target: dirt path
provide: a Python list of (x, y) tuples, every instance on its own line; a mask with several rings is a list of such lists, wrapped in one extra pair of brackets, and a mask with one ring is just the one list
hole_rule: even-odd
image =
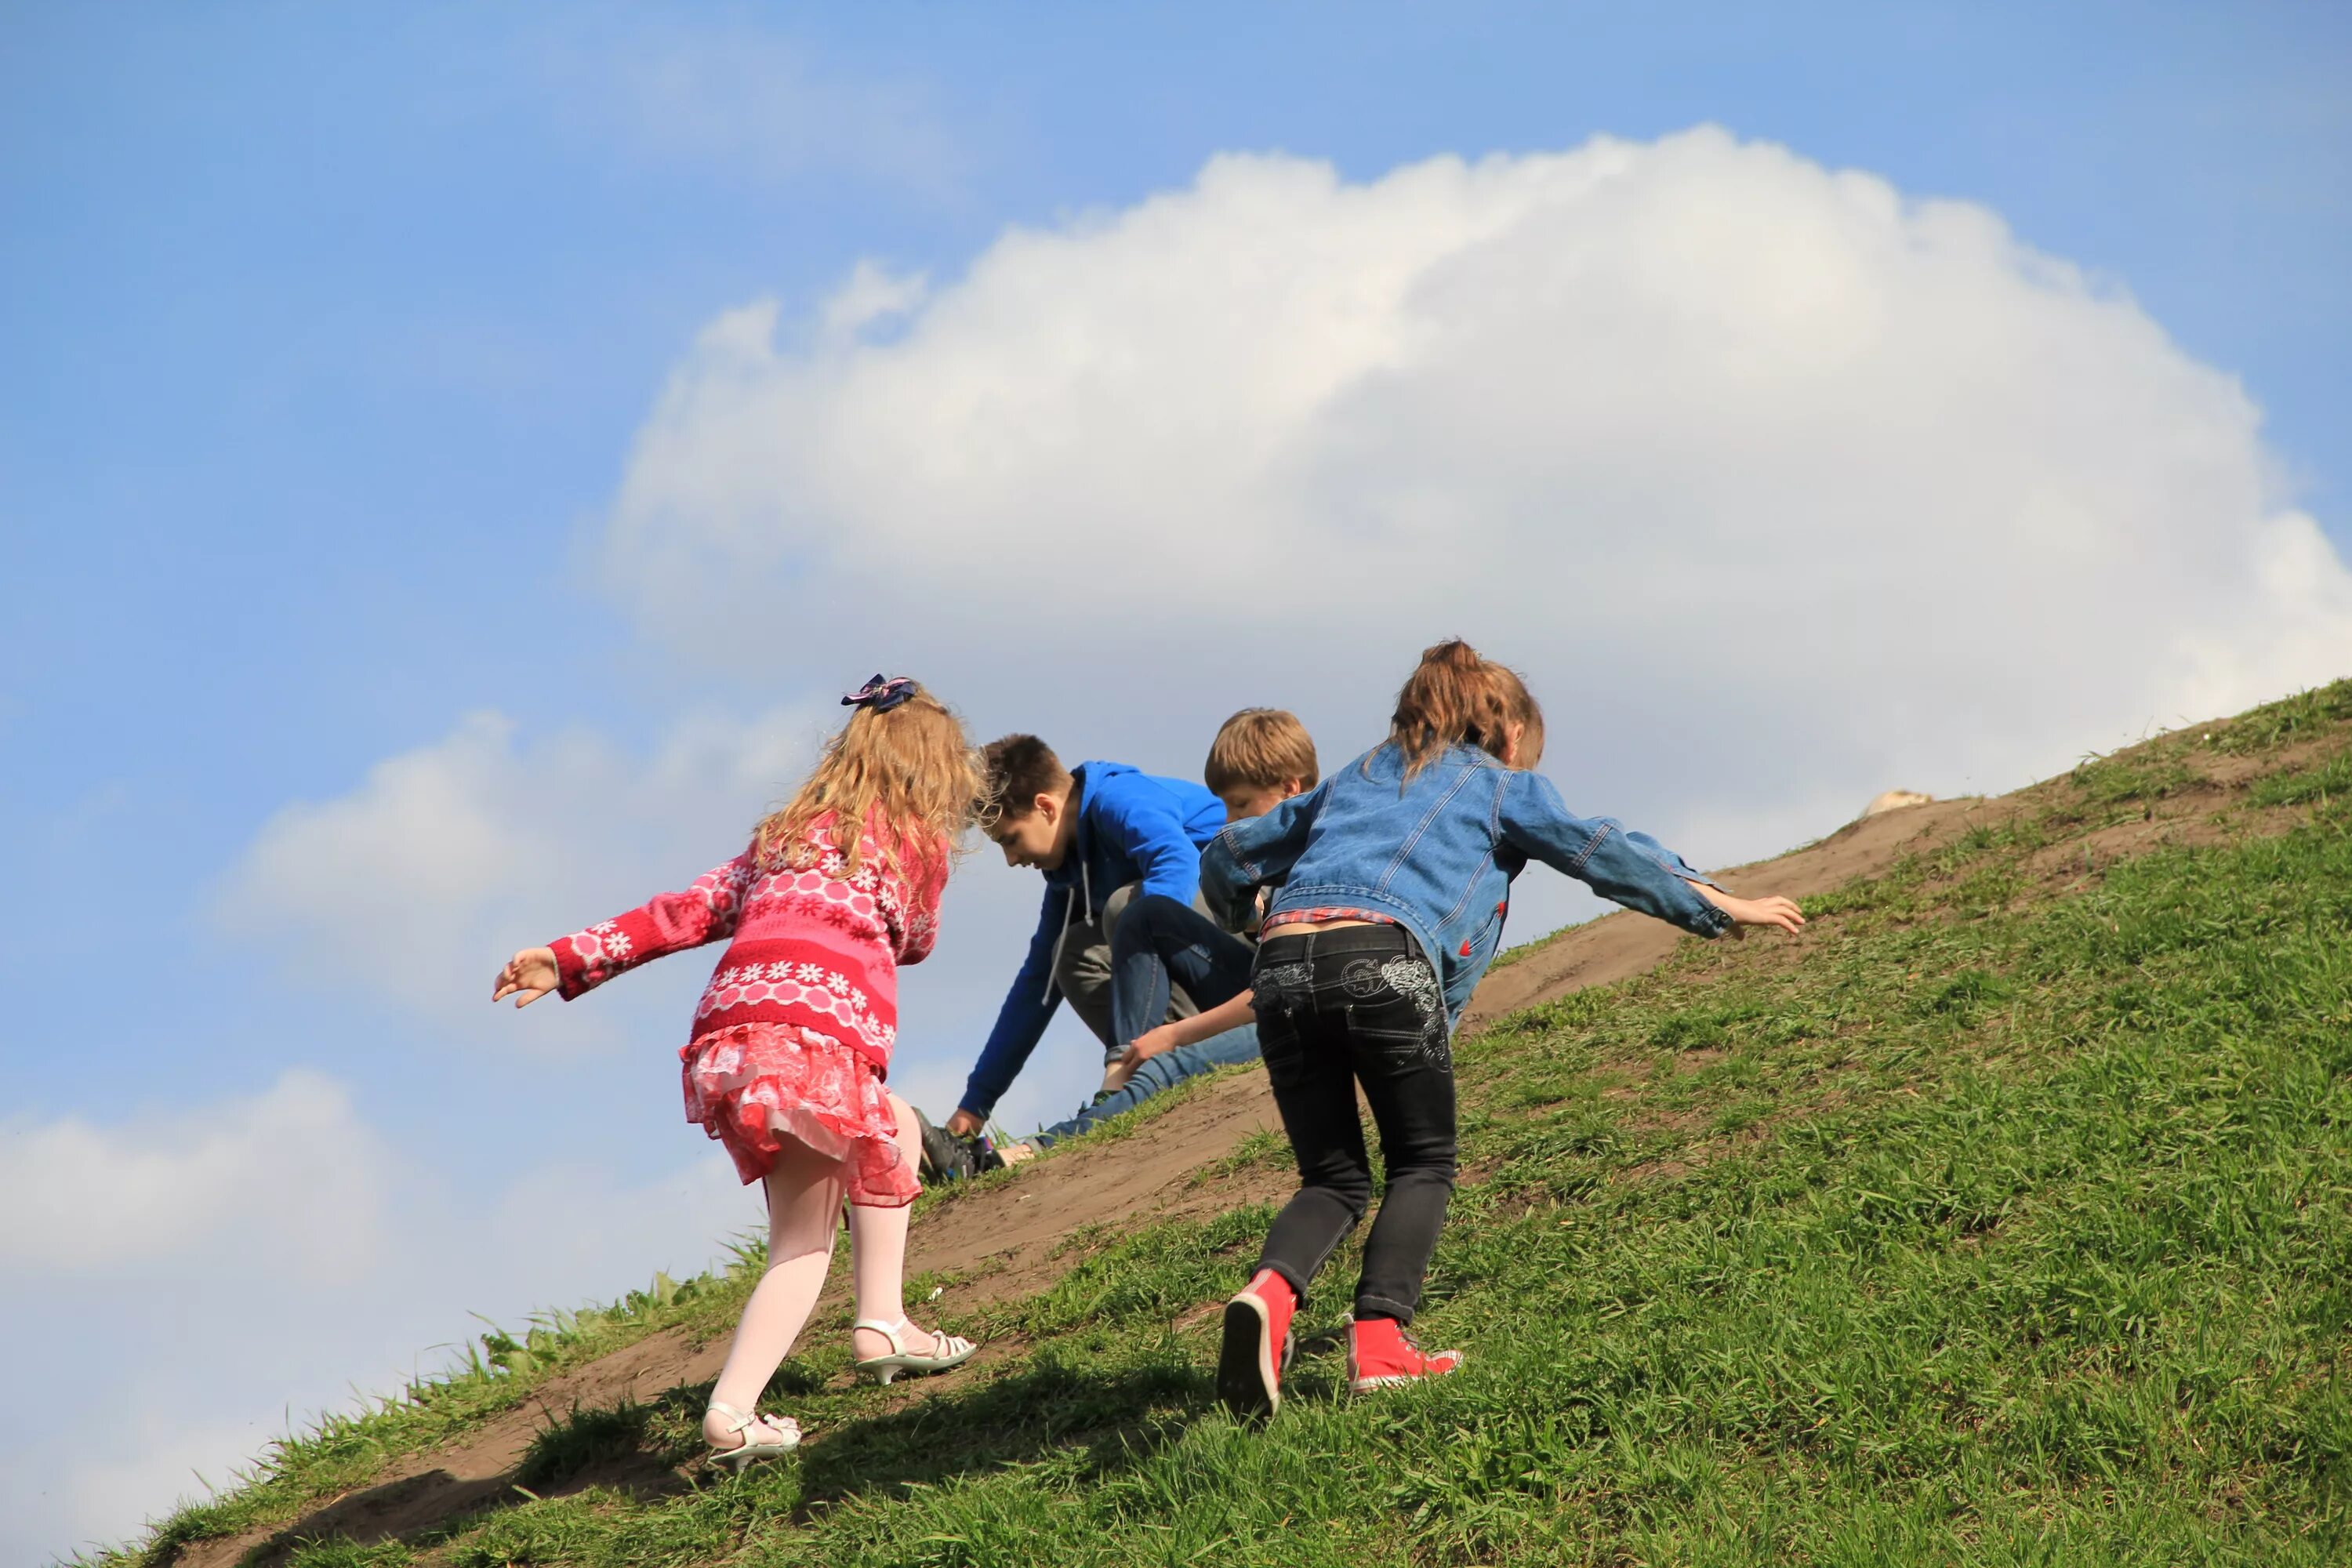
[[(1195, 1180), (1249, 1134), (1278, 1125), (1262, 1072), (1247, 1072), (1213, 1084), (1123, 1139), (1058, 1153), (1003, 1185), (961, 1196), (925, 1214), (910, 1239), (909, 1271), (963, 1275), (939, 1304), (942, 1309), (1024, 1296), (1050, 1286), (1073, 1261), (1065, 1243), (1092, 1226), (1116, 1221), (1130, 1226), (1273, 1197), (1289, 1183), (1263, 1171)], [(512, 1487), (517, 1465), (551, 1413), (655, 1400), (669, 1390), (711, 1380), (724, 1360), (725, 1341), (698, 1344), (674, 1330), (541, 1384), (526, 1406), (495, 1419), (457, 1447), (404, 1459), (384, 1480), (322, 1505), (289, 1527), (189, 1545), (177, 1560), (194, 1568), (228, 1568), (262, 1547), (258, 1561), (272, 1561), (295, 1541), (343, 1533), (363, 1542), (412, 1534), (488, 1502)], [(1936, 846), (2015, 806), (2008, 800), (1971, 799), (1909, 806), (1854, 823), (1806, 848), (1723, 874), (1738, 892), (1803, 897), (1883, 871), (1904, 854)], [(1486, 979), (1465, 1016), (1468, 1027), (1583, 988), (1625, 979), (1661, 963), (1683, 938), (1669, 926), (1633, 913), (1614, 913), (1570, 929)], [(651, 1496), (688, 1484), (679, 1474), (644, 1458), (574, 1479), (563, 1490), (598, 1482)], [(819, 1311), (839, 1304), (837, 1288)], [(929, 1384), (951, 1386), (964, 1373)], [(974, 1370), (995, 1359), (984, 1349)]]
[[(1194, 1173), (1254, 1131), (1277, 1124), (1262, 1073), (1248, 1073), (1215, 1083), (1124, 1139), (1059, 1153), (1004, 1186), (975, 1193), (925, 1214), (909, 1238), (908, 1272), (965, 1275), (936, 1306), (948, 1309), (1026, 1295), (1051, 1285), (1069, 1265), (1062, 1245), (1088, 1227), (1116, 1220), (1129, 1224), (1201, 1214), (1273, 1195), (1287, 1184), (1260, 1171), (1199, 1182)], [(298, 1541), (343, 1534), (363, 1542), (412, 1534), (488, 1503), (509, 1490), (530, 1443), (553, 1415), (633, 1402), (649, 1405), (669, 1390), (713, 1380), (726, 1357), (726, 1340), (697, 1344), (685, 1331), (670, 1330), (539, 1384), (525, 1405), (495, 1418), (456, 1447), (403, 1458), (383, 1479), (319, 1506), (290, 1525), (190, 1544), (174, 1560), (192, 1568), (230, 1568), (261, 1547), (260, 1562), (277, 1562)], [(686, 1478), (648, 1459), (574, 1476), (560, 1492), (598, 1483), (651, 1496), (684, 1488)], [(817, 1309), (820, 1321), (845, 1305), (845, 1280), (838, 1277)], [(924, 1383), (926, 1390), (952, 1386), (970, 1372)], [(985, 1347), (969, 1368), (978, 1372), (994, 1359)]]

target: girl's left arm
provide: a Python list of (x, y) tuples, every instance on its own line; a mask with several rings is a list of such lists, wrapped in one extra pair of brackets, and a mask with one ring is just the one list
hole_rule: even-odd
[(569, 1001), (618, 974), (655, 958), (732, 936), (757, 868), (755, 853), (748, 847), (741, 856), (704, 874), (686, 890), (660, 895), (640, 907), (558, 940), (552, 945), (559, 978), (557, 991)]
[(1506, 781), (1500, 812), (1502, 836), (1523, 853), (1585, 882), (1606, 898), (1710, 939), (1732, 925), (1734, 918), (1699, 889), (1709, 880), (1649, 836), (1630, 832), (1613, 818), (1580, 819), (1571, 815), (1555, 788), (1538, 773), (1514, 771)]

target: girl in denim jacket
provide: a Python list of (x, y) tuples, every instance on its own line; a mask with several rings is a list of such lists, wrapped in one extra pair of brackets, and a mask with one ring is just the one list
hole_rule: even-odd
[(1453, 1371), (1460, 1352), (1423, 1353), (1407, 1335), (1454, 1186), (1457, 1160), (1451, 1031), (1499, 945), (1511, 880), (1538, 858), (1617, 901), (1707, 938), (1748, 924), (1797, 931), (1803, 920), (1790, 900), (1734, 898), (1654, 840), (1608, 819), (1579, 820), (1537, 773), (1544, 739), (1540, 710), (1518, 677), (1456, 638), (1428, 649), (1400, 694), (1388, 742), (1264, 816), (1230, 825), (1202, 855), (1202, 889), (1213, 910), (1237, 910), (1259, 886), (1274, 886), (1251, 983), (1263, 1055), (1303, 1184), (1273, 1224), (1252, 1280), (1227, 1306), (1218, 1379), (1221, 1398), (1239, 1414), (1271, 1415), (1293, 1345), (1289, 1321), (1310, 1280), (1369, 1205), (1371, 1176), (1354, 1099), (1360, 1084), (1381, 1137), (1388, 1186), (1367, 1240), (1348, 1339), (1349, 1387), (1359, 1393)]

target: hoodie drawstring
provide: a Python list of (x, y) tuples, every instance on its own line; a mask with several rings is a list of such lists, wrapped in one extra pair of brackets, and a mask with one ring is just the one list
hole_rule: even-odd
[(1069, 889), (1066, 900), (1065, 919), (1058, 933), (1050, 963), (1045, 987), (1041, 994), (1041, 1004), (1053, 1001), (1062, 955), (1072, 919), (1074, 902), (1077, 895), (1077, 889)]
[[(1050, 964), (1046, 986), (1041, 996), (1041, 1003), (1051, 1001), (1057, 978), (1061, 958), (1081, 892), (1081, 889), (1070, 889), (1066, 902), (1065, 920), (1057, 937)], [(1083, 892), (1090, 921), (1092, 914), (1090, 871), (1085, 858), (1081, 854), (1081, 875)], [(1080, 847), (1074, 843), (1074, 851)]]
[[(1061, 976), (1061, 947), (1070, 940), (1070, 923), (1077, 915), (1078, 889), (1070, 889), (1070, 898), (1061, 905), (1061, 929), (1054, 939), (1054, 961), (1047, 964), (1045, 973), (1045, 994), (1037, 997), (1037, 1002), (1050, 1002), (1054, 997), (1054, 984)], [(1087, 868), (1086, 818), (1079, 818), (1079, 831), (1070, 836), (1070, 853), (1077, 857), (1077, 882), (1087, 889), (1087, 920), (1094, 920), (1094, 872)]]

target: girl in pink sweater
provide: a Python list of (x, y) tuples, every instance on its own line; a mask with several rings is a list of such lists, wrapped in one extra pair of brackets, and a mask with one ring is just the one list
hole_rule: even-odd
[(754, 1415), (755, 1402), (793, 1343), (822, 1288), (845, 1194), (849, 1206), (858, 1320), (853, 1331), (860, 1368), (887, 1383), (900, 1372), (943, 1372), (974, 1352), (969, 1342), (913, 1328), (903, 1311), (903, 1264), (909, 1205), (918, 1194), (919, 1135), (912, 1110), (883, 1086), (896, 1037), (896, 968), (929, 953), (951, 853), (981, 786), (961, 721), (911, 679), (877, 677), (843, 702), (856, 709), (791, 803), (761, 822), (747, 850), (678, 892), (511, 958), (496, 980), (493, 1001), (513, 994), (520, 1007), (553, 990), (571, 999), (652, 957), (731, 939), (698, 1005), (681, 1062), (686, 1116), (726, 1147), (744, 1182), (763, 1181), (771, 1223), (767, 1270), (748, 1302), (704, 1421), (714, 1458), (736, 1467), (791, 1451), (801, 1436), (790, 1417)]

